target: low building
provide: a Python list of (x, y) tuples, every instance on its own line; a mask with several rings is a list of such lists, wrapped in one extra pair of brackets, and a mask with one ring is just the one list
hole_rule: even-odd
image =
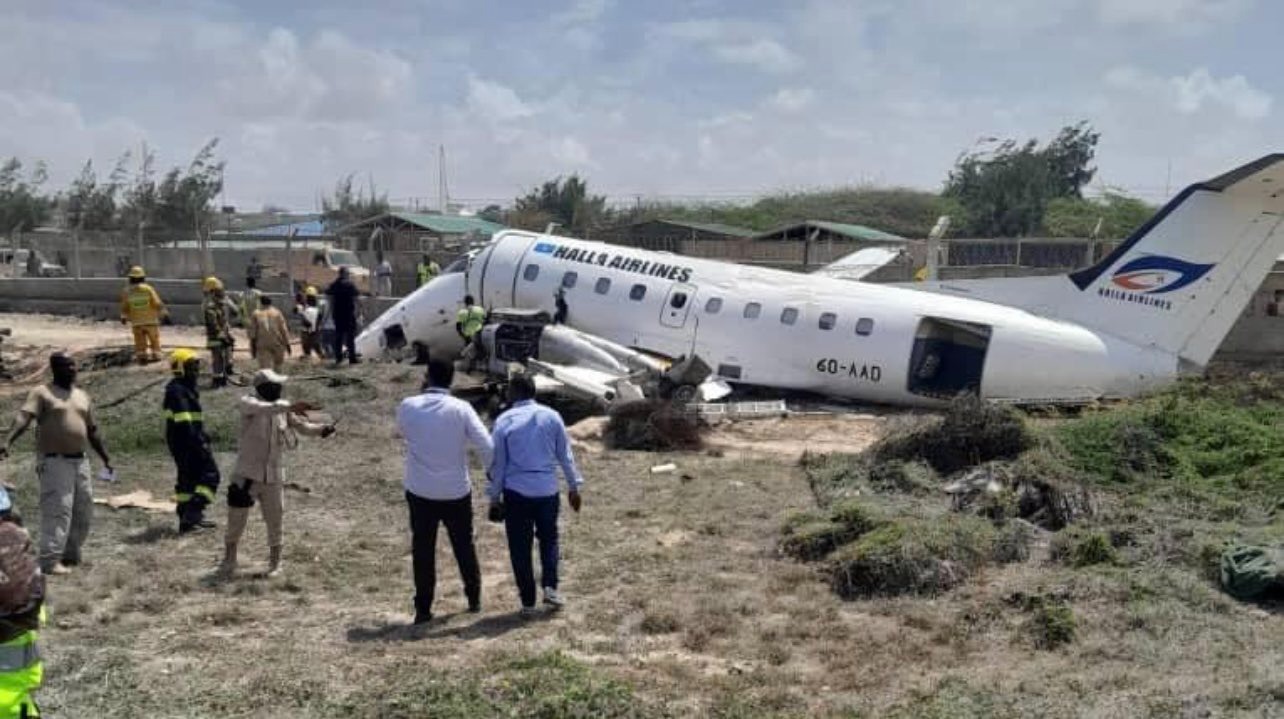
[(602, 229), (593, 233), (593, 239), (619, 245), (635, 247), (643, 249), (701, 256), (706, 256), (693, 251), (692, 243), (723, 242), (742, 242), (754, 234), (752, 230), (718, 223), (708, 223), (669, 219), (653, 219)]
[(476, 217), (404, 212), (391, 212), (354, 223), (338, 229), (336, 233), (350, 240), (349, 247), (362, 252), (427, 252), (436, 255), (447, 256), (457, 254), (472, 244), (487, 241), (495, 234), (505, 229), (505, 226)]
[(903, 237), (861, 225), (815, 220), (807, 220), (760, 233), (753, 237), (755, 262), (784, 266), (798, 266), (805, 270), (821, 265), (825, 265), (863, 249), (874, 247), (905, 247), (910, 241)]

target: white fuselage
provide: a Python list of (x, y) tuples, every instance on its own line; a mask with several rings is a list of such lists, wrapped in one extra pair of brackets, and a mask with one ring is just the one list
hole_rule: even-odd
[(441, 276), (398, 304), (363, 333), (358, 347), (364, 354), (378, 354), (384, 327), (402, 321), (407, 339), (424, 343), (435, 352), (456, 352), (462, 344), (454, 334), (454, 316), (466, 292), (488, 309), (510, 307), (556, 311), (556, 295), (563, 291), (569, 326), (634, 348), (671, 357), (697, 355), (728, 381), (890, 404), (935, 404), (966, 389), (987, 398), (1027, 403), (1085, 402), (1104, 397), (1129, 396), (1175, 379), (1179, 363), (1174, 355), (1083, 327), (1000, 304), (893, 287), (759, 268), (526, 232), (504, 232), (472, 259), (467, 272)]

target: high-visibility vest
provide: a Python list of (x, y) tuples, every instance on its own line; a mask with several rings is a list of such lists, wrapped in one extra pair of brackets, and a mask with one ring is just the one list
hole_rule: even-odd
[(151, 286), (145, 283), (129, 285), (122, 294), (121, 301), (121, 314), (134, 326), (158, 325), (163, 304), (159, 296)]
[(472, 338), (483, 326), (485, 322), (486, 312), (480, 305), (473, 305), (470, 307), (466, 307), (459, 310), (457, 314), (457, 321), (462, 327), (462, 333), (465, 338)]
[(20, 719), (25, 706), (27, 717), (39, 717), (39, 712), (29, 693), (41, 685), (43, 677), (43, 665), (39, 655), (37, 640), (37, 632), (33, 630), (24, 633), (12, 640), (0, 644), (0, 719)]

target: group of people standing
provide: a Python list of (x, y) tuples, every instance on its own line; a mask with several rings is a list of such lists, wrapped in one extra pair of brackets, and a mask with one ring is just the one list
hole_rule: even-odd
[(568, 503), (574, 512), (580, 511), (583, 480), (574, 460), (564, 423), (556, 411), (535, 402), (535, 387), (529, 376), (518, 374), (509, 379), (510, 408), (496, 420), (493, 431), (488, 433), (472, 405), (449, 394), (455, 371), (451, 362), (433, 360), (429, 362), (425, 393), (402, 400), (397, 413), (398, 430), (406, 444), (404, 486), (411, 526), (415, 589), (415, 625), (431, 621), (435, 590), (435, 546), (439, 526), (444, 525), (460, 572), (470, 613), (481, 611), (481, 574), (474, 544), (472, 486), (468, 468), (467, 447), (473, 447), (487, 468), (486, 496), (490, 521), (504, 523), (512, 568), (519, 593), (521, 615), (534, 615), (538, 593), (531, 553), (538, 539), (541, 572), (538, 585), (543, 591), (543, 603), (557, 610), (566, 602), (559, 592), (559, 543), (558, 520), (560, 497), (557, 473), (559, 467), (568, 487)]

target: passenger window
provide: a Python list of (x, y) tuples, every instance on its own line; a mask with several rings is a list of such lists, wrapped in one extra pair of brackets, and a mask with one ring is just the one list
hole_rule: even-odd
[(872, 333), (874, 326), (874, 320), (871, 318), (860, 318), (856, 324), (855, 331), (857, 335), (863, 336), (867, 336)]
[(706, 304), (705, 311), (706, 314), (715, 314), (721, 311), (722, 303), (722, 299), (717, 297), (709, 299)]
[(528, 281), (533, 281), (538, 277), (539, 271), (539, 266), (535, 264), (528, 264), (525, 268), (523, 274), (524, 279)]
[(781, 323), (787, 325), (794, 325), (798, 318), (799, 313), (797, 308), (786, 307), (782, 312), (780, 319)]
[(686, 306), (688, 298), (687, 294), (683, 292), (675, 292), (670, 299), (670, 304), (673, 309), (681, 309)]
[(578, 277), (577, 273), (573, 271), (569, 271), (564, 274), (561, 284), (563, 288), (568, 289), (574, 288), (577, 283)]
[(600, 278), (596, 281), (595, 288), (595, 292), (600, 295), (605, 295), (609, 292), (611, 285), (611, 280), (608, 278)]
[(819, 328), (826, 331), (831, 330), (835, 327), (837, 318), (835, 313), (829, 312), (821, 313), (819, 320)]
[(629, 297), (631, 300), (638, 301), (642, 300), (645, 296), (647, 288), (642, 284), (634, 284), (630, 290)]
[(761, 312), (762, 307), (760, 303), (754, 302), (746, 304), (744, 311), (744, 318), (749, 319), (755, 319), (759, 317)]

